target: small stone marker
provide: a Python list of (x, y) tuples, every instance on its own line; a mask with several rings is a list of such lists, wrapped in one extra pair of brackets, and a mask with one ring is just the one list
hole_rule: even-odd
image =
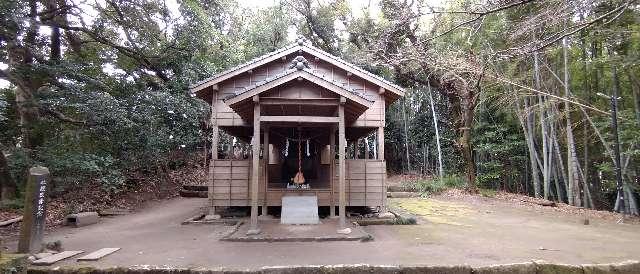
[(85, 252), (83, 251), (64, 251), (59, 253), (37, 260), (32, 263), (35, 265), (51, 265), (57, 262), (76, 255)]
[(39, 252), (42, 247), (42, 241), (44, 230), (46, 223), (46, 192), (49, 179), (49, 170), (45, 167), (38, 167), (29, 168), (29, 175), (25, 191), (25, 200), (23, 217), (18, 248), (18, 253), (32, 253)]
[(95, 261), (113, 253), (121, 249), (119, 248), (103, 248), (98, 250), (84, 256), (77, 259), (79, 261)]
[(70, 214), (66, 216), (64, 221), (64, 225), (70, 226), (79, 227), (85, 226), (97, 223), (99, 218), (99, 216), (97, 212), (80, 212), (82, 213)]
[(317, 196), (282, 196), (281, 224), (318, 224), (319, 222)]

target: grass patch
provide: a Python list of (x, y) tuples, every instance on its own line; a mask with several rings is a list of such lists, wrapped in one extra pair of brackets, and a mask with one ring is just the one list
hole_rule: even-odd
[(479, 189), (479, 193), (482, 197), (493, 198), (496, 196), (497, 192), (496, 190), (490, 189), (481, 189), (483, 188)]
[(422, 196), (427, 196), (440, 193), (448, 189), (464, 187), (465, 183), (464, 179), (456, 175), (451, 175), (440, 178), (426, 179), (422, 179), (411, 181), (403, 182), (402, 185), (404, 187), (421, 193)]

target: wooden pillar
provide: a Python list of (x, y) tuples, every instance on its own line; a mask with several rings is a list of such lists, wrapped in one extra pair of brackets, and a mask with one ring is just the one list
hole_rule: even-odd
[(359, 137), (354, 143), (354, 159), (359, 159), (359, 151), (360, 153), (359, 148), (361, 143), (361, 139)]
[[(377, 136), (378, 148), (378, 160), (380, 160), (384, 162), (385, 157), (384, 156), (384, 128), (385, 127), (382, 126), (378, 127)], [(387, 212), (387, 202), (386, 173), (386, 163), (384, 163), (384, 171), (382, 179), (382, 186), (383, 192), (382, 203), (382, 207), (380, 210), (383, 212)]]
[(347, 100), (343, 97), (341, 97), (340, 102), (338, 114), (339, 118), (338, 129), (338, 144), (339, 174), (339, 229), (344, 229), (346, 226), (346, 194), (345, 183), (346, 178), (345, 169), (345, 150), (346, 146), (345, 131), (345, 121), (344, 104)]
[(332, 126), (330, 130), (330, 184), (331, 188), (330, 197), (330, 218), (334, 218), (336, 216), (335, 213), (335, 173), (335, 137), (336, 131), (335, 126)]
[(379, 161), (380, 160), (384, 160), (384, 127), (380, 126), (382, 127), (378, 127), (377, 136), (378, 148), (377, 146), (378, 152), (377, 151), (378, 156)]
[(247, 234), (251, 235), (260, 233), (258, 226), (258, 204), (259, 182), (259, 172), (260, 134), (260, 107), (258, 95), (253, 97), (254, 107), (253, 131), (252, 146), (252, 175), (250, 192), (251, 190), (251, 207), (250, 226)]
[(219, 134), (219, 130), (217, 122), (217, 109), (215, 105), (216, 105), (217, 101), (217, 93), (218, 92), (214, 91), (212, 96), (211, 109), (211, 122), (210, 120), (212, 131), (212, 137), (211, 152), (212, 160), (218, 159), (218, 152)]
[(269, 159), (270, 155), (269, 146), (269, 127), (265, 125), (264, 130), (263, 141), (263, 153), (264, 171), (263, 176), (264, 174), (264, 195), (261, 216), (268, 216), (267, 194), (268, 186), (268, 181)]
[(217, 110), (216, 106), (218, 93), (217, 90), (217, 86), (214, 86), (212, 91), (211, 108), (211, 114), (210, 123), (212, 131), (211, 148), (211, 162), (209, 163), (208, 190), (208, 197), (210, 205), (209, 209), (207, 214), (209, 219), (216, 219), (221, 216), (215, 214), (215, 207), (213, 203), (213, 199), (214, 195), (213, 188), (214, 180), (213, 175), (215, 166), (215, 162), (218, 158), (218, 150), (219, 134), (219, 130), (217, 122)]

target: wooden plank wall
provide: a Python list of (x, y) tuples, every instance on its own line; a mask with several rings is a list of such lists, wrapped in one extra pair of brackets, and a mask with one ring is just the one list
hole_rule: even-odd
[[(378, 160), (354, 159), (346, 159), (346, 188), (347, 206), (368, 206), (375, 207), (384, 205), (384, 180), (386, 176), (386, 161)], [(223, 159), (213, 161), (214, 166), (212, 170), (213, 186), (213, 206), (250, 206), (250, 192), (251, 160), (235, 160)], [(267, 192), (268, 206), (280, 206), (282, 195), (308, 195), (314, 193), (318, 195), (319, 206), (330, 206), (331, 190), (320, 190), (298, 191), (282, 189), (283, 190), (271, 190)], [(264, 177), (261, 173), (259, 186), (259, 204), (263, 204), (264, 194)], [(336, 184), (333, 189), (337, 205), (338, 189)], [(334, 182), (338, 183), (337, 174)], [(261, 160), (260, 165), (265, 163)], [(261, 172), (265, 169), (261, 168)]]
[[(384, 205), (385, 196), (384, 185), (384, 181), (386, 177), (386, 162), (382, 160), (352, 159), (346, 159), (346, 188), (347, 206), (368, 206), (375, 207)], [(335, 197), (338, 195), (337, 185), (334, 189)], [(338, 174), (336, 172), (336, 182), (338, 182), (337, 178)]]
[[(378, 87), (356, 76), (347, 76), (347, 71), (343, 70), (305, 53), (305, 57), (309, 62), (310, 68), (316, 73), (322, 75), (326, 78), (353, 89), (370, 100), (374, 101), (373, 105), (351, 125), (346, 126), (365, 127), (373, 127), (384, 126), (385, 108), (384, 98), (378, 94)], [(299, 54), (295, 53), (287, 57), (286, 60), (278, 59), (255, 69), (224, 81), (218, 84), (219, 94), (215, 107), (217, 111), (218, 126), (249, 126), (244, 120), (222, 101), (226, 98), (232, 96), (237, 92), (242, 92), (245, 87), (253, 85), (275, 75), (280, 74), (287, 70), (291, 60)]]
[[(221, 159), (213, 161), (214, 168), (212, 169), (213, 187), (213, 198), (212, 202), (214, 206), (249, 206), (250, 198), (251, 160), (241, 160)], [(259, 195), (259, 204), (264, 200), (264, 169), (260, 167)], [(263, 166), (264, 162), (260, 159), (260, 166)]]

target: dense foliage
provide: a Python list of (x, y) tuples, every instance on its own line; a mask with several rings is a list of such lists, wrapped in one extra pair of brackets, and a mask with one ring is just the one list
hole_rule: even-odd
[[(187, 85), (238, 63), (283, 46), (297, 34), (305, 35), (313, 44), (407, 88), (407, 96), (387, 109), (386, 155), (389, 171), (439, 176), (438, 145), (439, 140), (444, 174), (459, 174), (472, 192), (479, 187), (516, 192), (588, 207), (612, 209), (617, 199), (609, 100), (596, 94), (611, 94), (616, 87), (619, 94), (619, 130), (625, 198), (628, 211), (637, 212), (640, 124), (640, 11), (636, 2), (615, 0), (549, 1), (448, 1), (440, 7), (430, 7), (430, 1), (380, 0), (360, 9), (345, 0), (289, 0), (261, 9), (246, 9), (233, 0), (178, 0), (176, 5), (154, 0), (89, 2), (14, 0), (0, 3), (0, 77), (11, 84), (0, 92), (0, 147), (8, 157), (4, 169), (0, 169), (3, 190), (15, 183), (17, 189), (3, 194), (19, 193), (27, 167), (38, 164), (50, 167), (62, 192), (91, 180), (99, 181), (107, 191), (119, 191), (135, 172), (161, 173), (174, 166), (175, 153), (194, 153), (205, 144), (207, 105), (188, 94)], [(227, 136), (220, 143), (229, 144)]]

